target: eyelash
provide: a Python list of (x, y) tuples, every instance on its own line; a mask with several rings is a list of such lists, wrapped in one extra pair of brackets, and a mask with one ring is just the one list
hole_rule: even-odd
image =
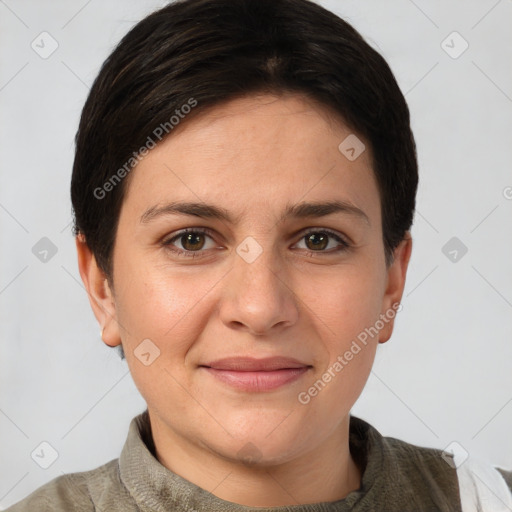
[[(191, 251), (179, 249), (172, 245), (174, 241), (189, 233), (200, 234), (204, 234), (213, 238), (214, 233), (210, 230), (206, 228), (187, 228), (179, 232), (170, 238), (163, 241), (160, 244), (179, 256), (191, 258), (202, 257), (201, 253), (206, 252), (203, 250), (195, 251)], [(321, 254), (331, 254), (347, 250), (351, 248), (351, 244), (336, 233), (328, 229), (311, 229), (303, 233), (300, 238), (299, 241), (311, 234), (316, 233), (321, 233), (326, 234), (334, 239), (342, 246), (334, 250), (326, 251), (314, 251), (306, 249), (306, 253), (310, 256)]]

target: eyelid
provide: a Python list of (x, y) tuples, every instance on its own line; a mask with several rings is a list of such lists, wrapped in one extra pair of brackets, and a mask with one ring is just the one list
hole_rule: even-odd
[(349, 237), (341, 233), (336, 231), (329, 228), (319, 227), (310, 227), (303, 231), (299, 231), (300, 237), (301, 239), (309, 234), (314, 233), (325, 233), (336, 239), (340, 240), (344, 245), (345, 243), (347, 247), (353, 245), (353, 243)]
[[(203, 227), (193, 227), (191, 228), (185, 228), (173, 233), (171, 237), (166, 237), (161, 241), (162, 245), (171, 245), (171, 241), (172, 242), (189, 233), (196, 233), (208, 235), (211, 239), (215, 238), (215, 232), (209, 228)], [(200, 250), (195, 252), (201, 252)], [(194, 252), (192, 251), (186, 251), (189, 252)]]
[(295, 245), (304, 240), (304, 238), (310, 234), (319, 233), (326, 233), (330, 238), (335, 240), (338, 246), (329, 250), (321, 250), (317, 251), (305, 248), (300, 250), (304, 251), (308, 256), (315, 255), (326, 256), (339, 255), (348, 251), (354, 247), (354, 245), (348, 237), (338, 232), (328, 228), (316, 227), (308, 228), (304, 231), (299, 232), (299, 238)]

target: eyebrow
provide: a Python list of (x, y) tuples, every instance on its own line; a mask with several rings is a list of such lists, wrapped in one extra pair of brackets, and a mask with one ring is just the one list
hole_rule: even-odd
[[(156, 205), (149, 208), (144, 212), (140, 218), (140, 223), (144, 224), (150, 222), (159, 217), (169, 215), (185, 215), (203, 218), (216, 219), (236, 225), (240, 221), (240, 216), (234, 217), (226, 209), (213, 205), (200, 202), (173, 202), (160, 206)], [(279, 220), (281, 222), (288, 218), (304, 218), (323, 217), (338, 213), (346, 214), (362, 220), (371, 226), (370, 220), (364, 211), (346, 201), (340, 200), (334, 200), (325, 202), (304, 202), (292, 205), (287, 205)]]

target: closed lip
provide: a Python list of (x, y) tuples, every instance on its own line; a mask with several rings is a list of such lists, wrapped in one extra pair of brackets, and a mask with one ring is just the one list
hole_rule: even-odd
[(285, 369), (294, 369), (311, 367), (311, 366), (296, 359), (287, 357), (270, 357), (264, 358), (240, 357), (233, 357), (229, 358), (225, 358), (213, 361), (206, 364), (202, 364), (199, 366), (210, 368), (217, 370), (246, 372), (267, 371), (273, 371)]

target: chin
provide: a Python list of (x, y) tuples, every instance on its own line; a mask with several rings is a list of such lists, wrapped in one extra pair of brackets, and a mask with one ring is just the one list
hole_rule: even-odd
[[(226, 434), (225, 441), (219, 445), (219, 437), (215, 438), (210, 445), (224, 457), (247, 465), (256, 467), (273, 466), (288, 462), (310, 447), (311, 440), (304, 435), (305, 429), (298, 426), (289, 425), (285, 427), (281, 417), (280, 421), (267, 428), (255, 428), (254, 423), (249, 430), (239, 429), (228, 429), (233, 437)], [(254, 417), (253, 422), (260, 421)]]

